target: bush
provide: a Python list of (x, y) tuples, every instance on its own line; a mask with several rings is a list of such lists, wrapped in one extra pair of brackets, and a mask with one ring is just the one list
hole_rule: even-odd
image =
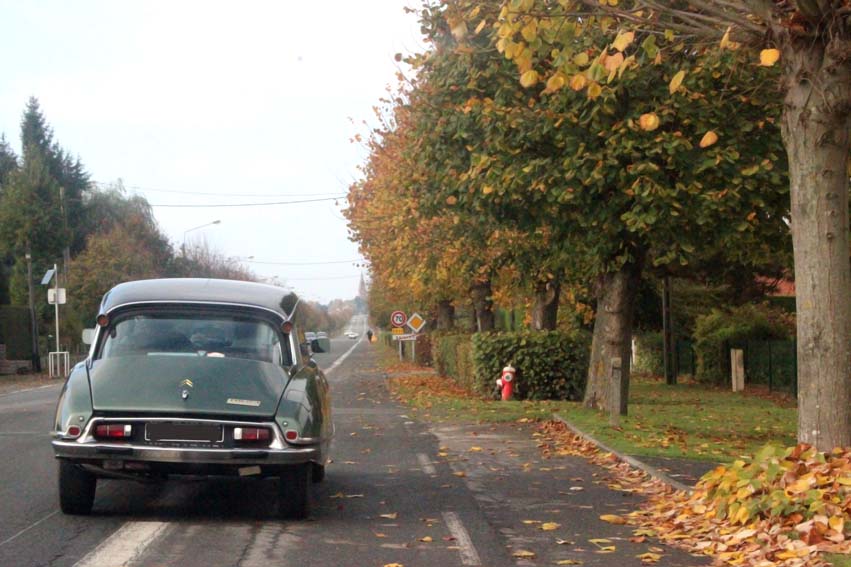
[(0, 343), (6, 344), (6, 357), (10, 360), (28, 360), (32, 353), (32, 346), (30, 330), (30, 319), (28, 307), (5, 305), (0, 307)]
[(658, 376), (664, 374), (663, 333), (657, 332), (648, 332), (635, 336), (636, 344), (636, 357), (633, 369), (635, 372), (651, 374)]
[(515, 392), (518, 399), (580, 399), (583, 393), (588, 369), (590, 348), (590, 335), (580, 332), (566, 333), (558, 331), (524, 331), (512, 333), (476, 333), (472, 340), (472, 359), (474, 370), (473, 390), (483, 394), (491, 393), (503, 367), (510, 362), (517, 370)]
[(471, 350), (470, 335), (432, 335), (432, 357), (434, 365), (439, 375), (454, 379), (458, 384), (469, 388), (472, 384), (472, 363), (470, 359)]
[(745, 305), (726, 311), (714, 309), (708, 314), (697, 319), (694, 337), (694, 347), (697, 360), (696, 377), (698, 381), (719, 384), (725, 383), (729, 379), (730, 371), (729, 348), (740, 348), (749, 340), (787, 339), (795, 334), (793, 317), (779, 309), (764, 305)]
[(419, 335), (416, 342), (415, 359), (416, 363), (423, 366), (429, 366), (433, 365), (431, 347), (431, 335), (424, 333)]

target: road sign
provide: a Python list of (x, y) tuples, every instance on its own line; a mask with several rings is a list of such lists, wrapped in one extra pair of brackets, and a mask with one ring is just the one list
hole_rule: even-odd
[(407, 315), (402, 311), (394, 311), (391, 315), (391, 324), (395, 327), (404, 327), (407, 321)]
[(391, 329), (392, 334), (395, 335), (400, 335), (404, 334), (404, 329), (400, 327), (395, 327)]
[(66, 303), (66, 288), (49, 288), (47, 296), (49, 304), (55, 304), (57, 303), (61, 305)]
[(416, 341), (418, 336), (414, 333), (410, 333), (408, 334), (393, 334), (393, 340), (400, 341)]
[(413, 313), (406, 323), (415, 333), (421, 332), (420, 331), (424, 326), (426, 322), (424, 318), (417, 313)]

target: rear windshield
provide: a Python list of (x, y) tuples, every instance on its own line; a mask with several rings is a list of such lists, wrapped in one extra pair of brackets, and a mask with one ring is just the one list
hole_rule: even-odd
[(291, 365), (290, 354), (286, 344), (287, 337), (279, 333), (272, 324), (262, 319), (250, 318), (235, 314), (169, 313), (131, 314), (120, 318), (111, 324), (100, 352), (100, 358), (113, 358), (125, 356), (195, 356), (221, 358), (239, 358), (257, 360), (285, 366)]

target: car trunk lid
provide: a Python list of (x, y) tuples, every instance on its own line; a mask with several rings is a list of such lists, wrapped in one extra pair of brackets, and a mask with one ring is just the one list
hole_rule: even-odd
[(287, 375), (284, 369), (271, 363), (239, 358), (217, 358), (193, 355), (176, 355), (156, 354), (144, 356), (128, 356), (96, 360), (90, 370), (93, 407), (97, 411), (129, 413), (196, 414), (232, 414), (236, 416), (273, 416), (287, 381)]

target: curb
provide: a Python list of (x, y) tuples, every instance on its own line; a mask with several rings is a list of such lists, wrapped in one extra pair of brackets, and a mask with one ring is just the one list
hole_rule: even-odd
[(665, 483), (678, 491), (683, 491), (689, 494), (693, 492), (694, 488), (674, 479), (652, 466), (640, 461), (635, 458), (615, 450), (601, 442), (592, 436), (584, 432), (555, 412), (553, 415), (554, 419), (562, 423), (575, 434), (596, 445), (599, 449), (612, 454), (619, 460), (628, 464), (633, 467), (643, 471), (653, 478)]

